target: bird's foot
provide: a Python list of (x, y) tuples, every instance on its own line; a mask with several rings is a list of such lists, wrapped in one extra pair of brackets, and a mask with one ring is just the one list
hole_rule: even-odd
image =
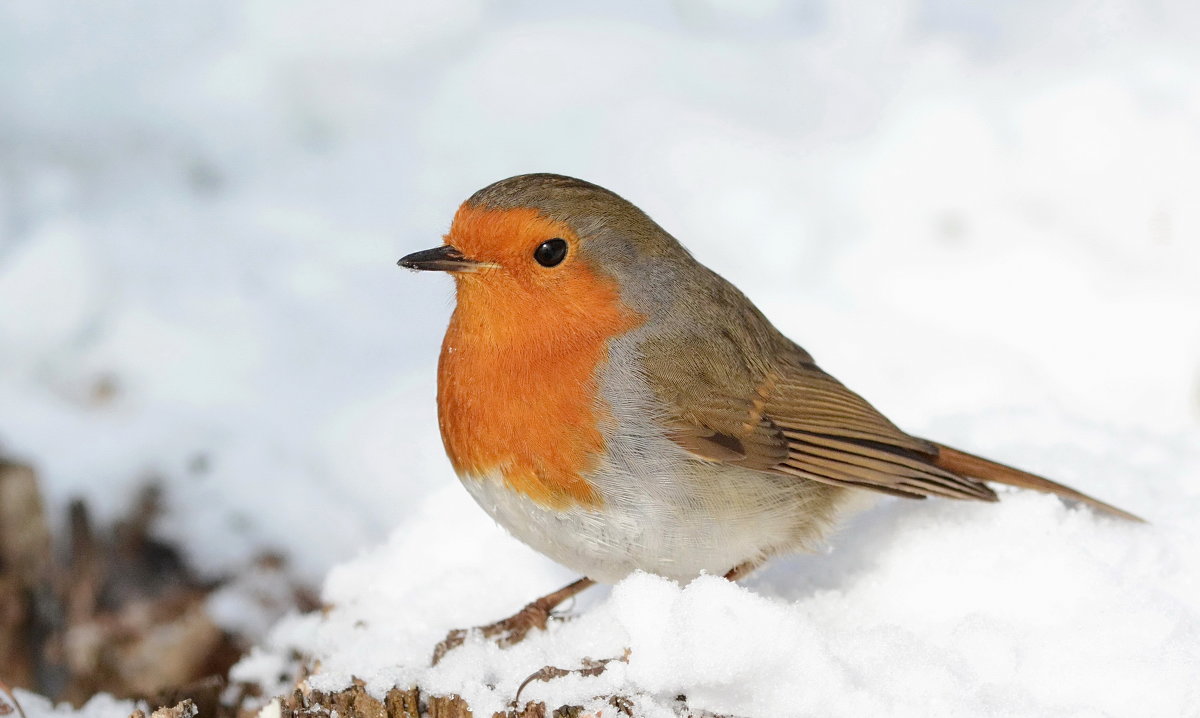
[(487, 639), (493, 639), (502, 648), (507, 648), (521, 642), (531, 630), (544, 630), (553, 616), (552, 612), (559, 604), (595, 583), (590, 579), (582, 578), (557, 591), (542, 597), (528, 604), (514, 615), (491, 624), (470, 629), (456, 629), (449, 632), (444, 640), (436, 645), (432, 659), (432, 665), (437, 665), (448, 652), (463, 644), (470, 633), (477, 632)]
[(588, 677), (600, 675), (606, 671), (609, 664), (613, 662), (629, 663), (630, 649), (626, 648), (621, 656), (597, 660), (586, 658), (582, 659), (580, 668), (574, 669), (568, 669), (552, 666), (545, 666), (529, 676), (520, 685), (513, 700), (509, 706), (514, 709), (518, 708), (521, 694), (528, 685), (534, 681), (546, 682), (569, 675), (578, 675)]
[(536, 601), (527, 605), (514, 615), (494, 623), (469, 629), (455, 629), (449, 632), (446, 638), (435, 647), (432, 664), (437, 665), (446, 653), (463, 644), (470, 634), (476, 632), (489, 639), (496, 638), (495, 642), (502, 648), (508, 648), (522, 641), (531, 630), (544, 630), (551, 616), (550, 611), (540, 606)]

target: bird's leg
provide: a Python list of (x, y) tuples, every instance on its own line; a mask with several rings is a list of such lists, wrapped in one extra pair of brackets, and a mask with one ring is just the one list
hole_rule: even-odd
[(723, 577), (730, 582), (736, 582), (747, 576), (761, 565), (762, 561), (748, 561), (731, 568)]
[(504, 649), (521, 642), (529, 631), (535, 629), (544, 630), (551, 615), (551, 611), (564, 601), (576, 595), (594, 584), (592, 579), (584, 577), (577, 580), (552, 593), (537, 599), (528, 604), (514, 615), (491, 624), (470, 629), (454, 629), (436, 646), (432, 659), (432, 665), (437, 665), (446, 653), (462, 644), (471, 631), (478, 631), (486, 638), (498, 637), (497, 644)]
[[(598, 660), (584, 659), (582, 669), (568, 669), (552, 666), (546, 666), (529, 676), (522, 682), (510, 707), (517, 709), (522, 691), (532, 682), (536, 681), (547, 682), (551, 680), (569, 675), (576, 675), (593, 676), (601, 674), (609, 663), (616, 661), (627, 663), (630, 655), (630, 649), (626, 648), (622, 656)], [(748, 575), (761, 565), (762, 561), (747, 561), (732, 568), (724, 575), (725, 579), (731, 582), (736, 582)], [(541, 600), (544, 601), (549, 599), (555, 601), (549, 608), (586, 588), (589, 583), (575, 589), (576, 585), (589, 579), (582, 579)], [(488, 630), (499, 627), (507, 621), (511, 621), (521, 616), (520, 612), (514, 617), (482, 629), (485, 636), (489, 636)], [(460, 630), (460, 636), (450, 635), (457, 638), (459, 644), (465, 636)], [(537, 627), (543, 628), (545, 624), (544, 618)], [(435, 654), (435, 665), (441, 654)], [(528, 611), (536, 602), (526, 607)], [(518, 641), (512, 641), (504, 645), (510, 645)], [(507, 629), (499, 628), (497, 632)], [(453, 647), (449, 646), (446, 650)]]

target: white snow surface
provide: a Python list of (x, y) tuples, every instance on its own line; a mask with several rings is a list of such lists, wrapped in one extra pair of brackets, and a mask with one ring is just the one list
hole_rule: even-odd
[(28, 718), (112, 718), (116, 717), (127, 718), (135, 710), (140, 709), (146, 712), (149, 707), (132, 701), (116, 699), (107, 694), (101, 693), (95, 695), (78, 708), (66, 703), (55, 704), (46, 698), (35, 693), (15, 688), (13, 695), (20, 704), (20, 708)]
[[(282, 646), (302, 646), (323, 662), (314, 683), (331, 689), (358, 675), (377, 691), (414, 681), (496, 708), (536, 668), (632, 653), (601, 676), (530, 685), (522, 696), (562, 703), (618, 690), (652, 716), (682, 692), (693, 706), (743, 715), (1200, 715), (1200, 557), (1200, 8), (1189, 2), (1029, 0), (968, 7), (939, 0), (578, 4), (268, 0), (168, 4), (14, 0), (0, 9), (0, 450), (37, 466), (56, 518), (72, 496), (84, 497), (102, 520), (122, 514), (143, 482), (162, 481), (168, 508), (156, 529), (211, 575), (241, 573), (264, 551), (280, 553), (336, 607), (327, 617), (285, 620), (240, 670), (268, 681), (286, 667)], [(507, 652), (473, 643), (430, 670), (427, 653), (446, 629), (494, 620), (574, 577), (501, 534), (458, 486), (440, 448), (433, 398), (436, 351), (453, 300), (448, 279), (399, 271), (395, 258), (439, 242), (459, 201), (490, 181), (527, 171), (557, 171), (595, 181), (636, 201), (706, 263), (740, 286), (787, 334), (904, 428), (1051, 476), (1149, 518), (1150, 526), (1126, 525), (1037, 496), (1007, 493), (1000, 505), (885, 500), (847, 524), (826, 554), (780, 560), (739, 588), (708, 578), (682, 588), (642, 575), (581, 599), (578, 618)], [(228, 626), (259, 626), (249, 603), (227, 594), (213, 604)]]
[[(477, 637), (429, 668), (433, 646), (452, 628), (486, 623), (512, 613), (538, 593), (549, 592), (572, 577), (509, 537), (476, 511), (464, 492), (455, 488), (436, 493), (388, 542), (333, 570), (326, 582), (324, 599), (336, 606), (329, 614), (287, 618), (260, 650), (235, 669), (234, 677), (272, 685), (291, 649), (316, 657), (321, 669), (308, 683), (318, 690), (338, 690), (359, 677), (380, 697), (392, 686), (418, 685), (435, 694), (460, 693), (481, 716), (505, 709), (524, 680), (544, 665), (578, 669), (584, 660), (630, 655), (597, 677), (572, 676), (528, 684), (520, 699), (604, 707), (596, 696), (631, 696), (641, 715), (673, 715), (676, 695), (686, 694), (690, 708), (741, 716), (981, 715), (1015, 716), (1193, 716), (1200, 703), (1200, 561), (1195, 550), (1200, 538), (1192, 519), (1199, 500), (1194, 491), (1179, 512), (1149, 527), (1097, 516), (1042, 495), (1007, 494), (999, 505), (885, 502), (852, 520), (827, 554), (781, 560), (739, 586), (707, 575), (684, 587), (650, 574), (636, 574), (597, 596), (586, 596), (568, 619), (506, 651)], [(1200, 469), (1200, 455), (1177, 449), (1126, 469), (1164, 483)]]

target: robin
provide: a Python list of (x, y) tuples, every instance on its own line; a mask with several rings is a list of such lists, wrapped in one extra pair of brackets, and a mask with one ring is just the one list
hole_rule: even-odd
[[(398, 264), (409, 269), (448, 271), (455, 279), (457, 302), (442, 345), (438, 369), (438, 419), (446, 453), (465, 487), (485, 511), (515, 537), (585, 577), (481, 630), (507, 646), (545, 623), (555, 605), (598, 581), (612, 583), (639, 569), (685, 582), (704, 572), (739, 579), (773, 556), (812, 549), (863, 491), (914, 499), (934, 497), (993, 502), (999, 499), (985, 481), (1049, 492), (1132, 521), (1140, 518), (1060, 484), (905, 432), (820, 367), (809, 353), (780, 333), (736, 287), (694, 259), (680, 243), (633, 204), (596, 184), (553, 174), (527, 174), (501, 180), (475, 193), (458, 209), (443, 246), (405, 256)], [(467, 634), (456, 630), (437, 648), (435, 662)]]

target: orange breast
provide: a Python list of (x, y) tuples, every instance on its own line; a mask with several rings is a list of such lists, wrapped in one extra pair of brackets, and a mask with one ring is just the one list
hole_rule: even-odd
[[(495, 261), (503, 268), (474, 274), (456, 275), (457, 304), (443, 343), (438, 374), (439, 423), (447, 453), (460, 476), (480, 478), (495, 473), (511, 488), (546, 506), (598, 505), (601, 499), (583, 475), (595, 467), (606, 446), (600, 424), (612, 419), (598, 393), (597, 372), (607, 360), (608, 341), (639, 324), (639, 318), (620, 303), (615, 283), (575, 256), (557, 268), (546, 269), (533, 263), (532, 249), (547, 238), (564, 237), (577, 250), (577, 240), (566, 226), (547, 220), (532, 210), (484, 210), (463, 206), (447, 239), (470, 257)], [(503, 251), (490, 253), (491, 244), (503, 239)]]

